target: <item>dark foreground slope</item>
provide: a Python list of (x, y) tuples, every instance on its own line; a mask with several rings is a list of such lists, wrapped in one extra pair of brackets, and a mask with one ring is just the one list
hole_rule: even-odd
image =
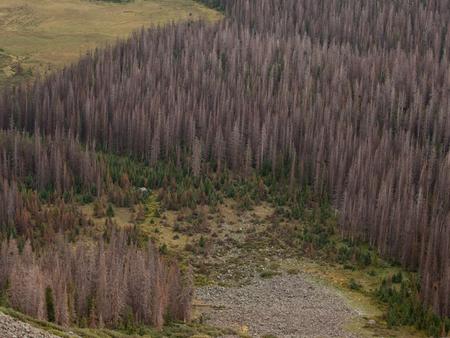
[(421, 1), (301, 0), (223, 1), (229, 18), (218, 24), (190, 23), (137, 32), (127, 41), (85, 57), (76, 65), (29, 86), (4, 91), (0, 98), (0, 128), (16, 129), (51, 137), (63, 134), (93, 148), (134, 156), (152, 164), (163, 158), (191, 168), (193, 175), (212, 170), (220, 172), (227, 168), (244, 176), (253, 170), (272, 174), (286, 189), (292, 199), (300, 201), (310, 188), (320, 200), (329, 199), (339, 211), (342, 234), (366, 240), (384, 255), (399, 261), (407, 268), (420, 270), (422, 283), (421, 294), (423, 301), (441, 315), (450, 315), (450, 117), (448, 100), (450, 44), (448, 22), (450, 18), (449, 3), (443, 0)]

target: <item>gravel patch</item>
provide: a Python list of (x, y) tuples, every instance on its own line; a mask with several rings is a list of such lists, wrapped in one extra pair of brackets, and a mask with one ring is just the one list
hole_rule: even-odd
[(3, 338), (59, 338), (56, 336), (48, 333), (42, 330), (36, 328), (26, 323), (17, 320), (0, 312), (0, 337)]
[(343, 298), (327, 287), (314, 282), (303, 275), (299, 274), (278, 276), (270, 279), (259, 279), (246, 286), (229, 288), (215, 286), (196, 289), (197, 300), (208, 306), (203, 315), (207, 323), (220, 327), (238, 330), (248, 330), (248, 334), (253, 337), (260, 337), (266, 335), (289, 338), (312, 337), (357, 337), (344, 330), (343, 325), (353, 318), (357, 317), (357, 313), (347, 306)]

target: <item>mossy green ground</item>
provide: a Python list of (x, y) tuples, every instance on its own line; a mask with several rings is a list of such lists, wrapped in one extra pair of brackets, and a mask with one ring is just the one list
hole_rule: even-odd
[(125, 38), (135, 29), (177, 21), (202, 19), (211, 21), (219, 19), (221, 15), (217, 12), (207, 8), (192, 0), (138, 0), (128, 3), (116, 3), (101, 1), (81, 0), (3, 0), (0, 3), (0, 86), (11, 83), (16, 83), (39, 73), (42, 74), (61, 67), (75, 61), (89, 50), (97, 46), (104, 46), (108, 43), (114, 42), (117, 38)]

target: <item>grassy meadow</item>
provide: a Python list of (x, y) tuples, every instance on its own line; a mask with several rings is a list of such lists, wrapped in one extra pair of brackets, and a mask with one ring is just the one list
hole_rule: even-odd
[(97, 46), (102, 46), (118, 38), (124, 38), (134, 30), (143, 26), (158, 25), (174, 21), (203, 19), (208, 20), (215, 20), (220, 18), (220, 14), (199, 4), (192, 0), (137, 0), (127, 3), (117, 3), (108, 1), (80, 0), (2, 0), (0, 4), (0, 86), (11, 83), (16, 83), (38, 73), (43, 74), (75, 61), (88, 50)]

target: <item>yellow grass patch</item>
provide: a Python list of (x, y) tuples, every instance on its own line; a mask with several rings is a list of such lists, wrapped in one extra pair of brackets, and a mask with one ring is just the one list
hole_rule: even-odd
[(44, 73), (63, 66), (75, 61), (88, 50), (114, 41), (118, 38), (126, 38), (132, 31), (145, 26), (158, 25), (176, 21), (204, 19), (210, 21), (219, 19), (221, 15), (217, 12), (207, 8), (191, 0), (138, 0), (128, 3), (114, 3), (102, 1), (78, 0), (1, 0), (0, 5), (0, 85), (12, 81), (11, 70), (12, 63), (20, 62), (25, 69), (30, 69), (34, 72)]

